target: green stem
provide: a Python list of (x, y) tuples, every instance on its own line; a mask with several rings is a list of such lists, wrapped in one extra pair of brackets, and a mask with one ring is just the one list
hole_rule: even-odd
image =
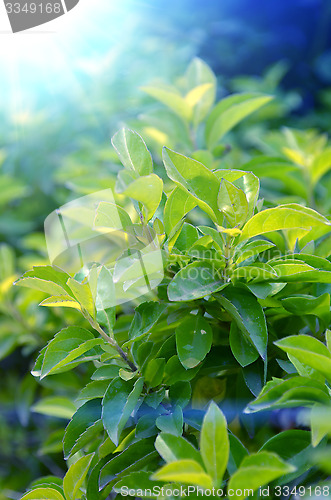
[(88, 319), (91, 325), (102, 337), (105, 341), (109, 343), (115, 348), (122, 358), (125, 361), (132, 371), (137, 371), (137, 368), (134, 363), (130, 361), (127, 355), (121, 348), (113, 338), (106, 334), (99, 324), (90, 317), (86, 319)]

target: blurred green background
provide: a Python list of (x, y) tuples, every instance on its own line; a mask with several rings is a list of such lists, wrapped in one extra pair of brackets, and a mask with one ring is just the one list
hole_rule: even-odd
[[(51, 474), (61, 476), (66, 467), (63, 460), (60, 439), (70, 408), (65, 409), (65, 398), (61, 414), (55, 415), (52, 407), (48, 412), (51, 417), (28, 408), (41, 397), (53, 396), (53, 385), (61, 386), (61, 376), (37, 384), (30, 372), (39, 349), (64, 325), (81, 322), (77, 312), (50, 311), (39, 308), (37, 294), (26, 289), (17, 291), (11, 284), (17, 277), (32, 266), (48, 262), (43, 232), (43, 222), (49, 213), (69, 200), (113, 185), (118, 168), (117, 160), (110, 144), (110, 138), (123, 123), (141, 133), (158, 162), (162, 143), (185, 153), (176, 132), (163, 129), (156, 119), (159, 106), (140, 90), (141, 86), (162, 81), (180, 83), (180, 77), (193, 57), (199, 56), (210, 65), (218, 77), (218, 98), (234, 92), (259, 92), (276, 95), (275, 101), (239, 127), (227, 140), (232, 148), (227, 164), (239, 167), (255, 154), (283, 154), (279, 144), (290, 139), (284, 127), (303, 130), (312, 129), (328, 134), (331, 126), (331, 3), (327, 0), (255, 1), (245, 0), (167, 0), (124, 0), (120, 2), (109, 0), (82, 1), (68, 16), (63, 28), (54, 33), (19, 34), (0, 46), (0, 295), (0, 499), (17, 498), (36, 477)], [(88, 367), (64, 376), (62, 393), (57, 390), (56, 397), (69, 398), (77, 393), (84, 378), (89, 379)], [(324, 214), (330, 214), (330, 178), (326, 177), (315, 194), (315, 203)], [(291, 195), (287, 188), (275, 181), (262, 184), (263, 192), (277, 202)], [(296, 136), (304, 149), (315, 136), (314, 131)]]

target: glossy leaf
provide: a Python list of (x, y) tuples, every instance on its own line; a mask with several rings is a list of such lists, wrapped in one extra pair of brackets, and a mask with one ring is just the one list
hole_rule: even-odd
[(229, 287), (216, 295), (217, 299), (234, 320), (241, 331), (245, 335), (247, 340), (254, 346), (261, 357), (265, 360), (267, 347), (268, 335), (264, 313), (262, 308), (253, 294), (243, 289), (238, 289), (233, 287)]
[(215, 403), (211, 402), (207, 412), (203, 420), (200, 437), (200, 449), (202, 458), (206, 468), (213, 481), (213, 486), (219, 487), (226, 469), (229, 455), (229, 441), (227, 429), (227, 423), (224, 415)]
[(262, 96), (258, 94), (234, 94), (220, 101), (213, 110), (208, 119), (206, 125), (205, 135), (207, 144), (209, 149), (213, 149), (221, 138), (237, 124), (252, 113), (270, 101), (273, 98), (269, 96)]
[(217, 274), (215, 269), (212, 264), (207, 263), (194, 262), (185, 267), (175, 275), (168, 287), (168, 296), (170, 301), (189, 301), (204, 297), (221, 289), (227, 286)]
[(175, 462), (182, 459), (192, 459), (202, 465), (201, 457), (198, 451), (191, 443), (182, 437), (167, 433), (163, 432), (157, 436), (155, 443), (155, 448), (166, 463)]
[(296, 204), (290, 204), (286, 205), (281, 205), (277, 207), (264, 210), (256, 214), (247, 222), (243, 228), (243, 231), (240, 237), (240, 241), (243, 241), (249, 238), (273, 231), (286, 229), (299, 228), (309, 230), (313, 227), (330, 225), (330, 222), (325, 218), (313, 210)]
[(295, 336), (290, 336), (275, 342), (277, 346), (289, 354), (294, 356), (301, 362), (311, 367), (326, 377), (331, 382), (331, 354), (327, 347), (321, 342), (313, 337), (306, 335), (297, 335)]
[(238, 470), (231, 477), (228, 484), (228, 492), (231, 490), (242, 493), (237, 493), (236, 498), (239, 500), (243, 500), (247, 495), (243, 492), (251, 490), (255, 492), (260, 487), (268, 484), (278, 478), (295, 470), (295, 467), (281, 460), (276, 454), (264, 451), (251, 455), (244, 458)]
[(217, 203), (218, 192), (220, 186), (220, 182), (214, 174), (206, 167), (202, 164), (192, 159), (164, 147), (163, 152), (163, 159), (168, 177), (193, 197), (199, 207), (209, 215), (213, 221), (217, 221), (221, 222), (220, 214)]
[(225, 179), (221, 181), (220, 189), (218, 195), (218, 207), (220, 211), (224, 214), (230, 225), (232, 227), (240, 225), (244, 223), (247, 217), (248, 213), (248, 203), (244, 192), (233, 184)]
[(212, 330), (207, 320), (200, 315), (187, 315), (176, 329), (176, 343), (178, 356), (183, 366), (188, 369), (194, 367), (202, 361), (210, 350), (211, 348), (213, 336)]
[(134, 171), (137, 175), (147, 175), (153, 172), (153, 165), (151, 156), (142, 138), (135, 132), (131, 130), (123, 128), (112, 137), (112, 144), (116, 151), (122, 163), (126, 169)]
[(117, 446), (119, 442), (120, 435), (126, 423), (137, 404), (141, 393), (144, 381), (143, 378), (138, 379), (134, 385), (132, 381), (123, 381), (119, 376), (111, 382), (106, 392), (102, 402), (102, 420), (110, 438)]
[(63, 480), (63, 487), (66, 499), (67, 500), (75, 500), (78, 496), (81, 497), (80, 488), (82, 486), (89, 469), (90, 464), (94, 455), (94, 453), (87, 455), (80, 458), (74, 463), (70, 467)]
[(64, 500), (63, 496), (60, 492), (53, 488), (49, 487), (39, 487), (41, 488), (36, 488), (27, 493), (21, 497), (21, 500)]
[(313, 406), (315, 403), (328, 404), (329, 400), (329, 396), (326, 386), (318, 381), (306, 377), (296, 376), (286, 380), (274, 378), (266, 384), (259, 395), (245, 410), (246, 413), (249, 413), (272, 408), (286, 408), (304, 406)]
[(211, 477), (207, 474), (199, 463), (191, 459), (182, 459), (175, 462), (170, 462), (153, 474), (152, 479), (160, 480), (168, 482), (177, 482), (192, 485), (196, 485), (205, 488), (212, 488), (212, 482)]
[(155, 174), (151, 174), (149, 175), (140, 177), (132, 182), (122, 193), (123, 194), (140, 202), (144, 205), (146, 213), (146, 220), (149, 221), (154, 215), (156, 210), (160, 203), (162, 197), (163, 187), (163, 183), (162, 179)]

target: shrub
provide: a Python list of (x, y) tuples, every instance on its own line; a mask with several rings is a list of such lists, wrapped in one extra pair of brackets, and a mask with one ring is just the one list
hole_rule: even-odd
[[(312, 202), (319, 181), (329, 168), (329, 152), (323, 139), (311, 136), (310, 150), (303, 135), (288, 131), (288, 139), (295, 147), (282, 146), (287, 159), (259, 154), (240, 169), (230, 167), (235, 155), (220, 141), (233, 127), (273, 99), (261, 94), (235, 94), (214, 105), (217, 78), (201, 60), (193, 60), (179, 89), (175, 87), (146, 87), (144, 91), (167, 107), (151, 123), (148, 132), (156, 152), (162, 136), (179, 144), (181, 153), (164, 146), (161, 163), (154, 166), (151, 155), (140, 135), (124, 127), (111, 140), (124, 168), (119, 171), (114, 190), (102, 191), (58, 210), (46, 223), (46, 233), (53, 266), (36, 266), (15, 283), (48, 294), (41, 306), (74, 309), (84, 318), (60, 330), (40, 352), (32, 373), (36, 377), (53, 379), (54, 394), (38, 401), (33, 409), (42, 413), (71, 417), (63, 438), (64, 456), (70, 466), (63, 480), (50, 475), (35, 482), (22, 499), (100, 499), (117, 494), (150, 497), (177, 496), (182, 486), (197, 496), (197, 489), (212, 490), (213, 496), (228, 495), (240, 499), (259, 494), (259, 488), (271, 486), (271, 496), (315, 494), (327, 492), (330, 450), (326, 445), (331, 429), (329, 424), (331, 369), (330, 297), (331, 267), (328, 239), (331, 221), (303, 202)], [(278, 204), (260, 199), (260, 182), (257, 174), (286, 182), (290, 179), (297, 198)], [(81, 387), (74, 403), (60, 386), (72, 370), (82, 370)]]

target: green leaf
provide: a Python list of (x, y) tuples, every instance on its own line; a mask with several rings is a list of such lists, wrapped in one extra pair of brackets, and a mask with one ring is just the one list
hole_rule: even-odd
[(226, 469), (229, 456), (229, 441), (227, 429), (227, 423), (224, 415), (215, 403), (211, 402), (207, 412), (203, 420), (200, 437), (200, 450), (205, 466), (213, 481), (213, 486), (217, 487), (221, 484), (224, 473)]
[(315, 447), (320, 443), (322, 439), (326, 436), (331, 437), (331, 410), (330, 406), (324, 406), (317, 404), (312, 407), (310, 415), (311, 432), (312, 446)]
[(94, 455), (94, 452), (79, 459), (74, 463), (70, 467), (63, 480), (63, 487), (66, 499), (67, 500), (74, 500), (81, 496), (80, 487), (82, 486), (89, 469), (90, 464)]
[(96, 210), (95, 219), (94, 217), (93, 227), (99, 230), (103, 229), (104, 230), (108, 229), (115, 230), (126, 230), (133, 225), (129, 215), (123, 208), (118, 205), (114, 203), (106, 202), (100, 202)]
[(294, 203), (293, 204), (281, 205), (277, 207), (264, 210), (254, 215), (245, 225), (240, 236), (239, 240), (243, 241), (258, 235), (274, 231), (281, 230), (299, 228), (309, 230), (313, 227), (323, 226), (331, 224), (327, 219), (313, 210)]
[(239, 329), (236, 324), (237, 323), (232, 323), (231, 325), (229, 338), (231, 350), (234, 356), (240, 365), (244, 367), (254, 362), (258, 358), (259, 354), (251, 342), (249, 342), (243, 333)]
[(199, 236), (196, 227), (192, 225), (185, 222), (184, 223), (177, 239), (176, 244), (176, 249), (180, 250), (180, 251), (185, 253), (198, 239)]
[(311, 168), (311, 177), (313, 185), (316, 185), (319, 180), (331, 169), (331, 148), (327, 148), (327, 149), (323, 151), (315, 157), (312, 163)]
[(69, 275), (60, 269), (54, 266), (35, 266), (32, 270), (27, 272), (18, 280), (14, 283), (17, 285), (42, 291), (50, 295), (55, 296), (68, 295), (73, 296), (71, 290), (67, 284), (67, 282), (70, 277)]
[(153, 164), (151, 155), (147, 148), (145, 143), (139, 134), (131, 130), (123, 128), (114, 135), (112, 139), (112, 144), (125, 168), (134, 172), (139, 175), (147, 175), (153, 172)]
[(176, 231), (179, 231), (181, 222), (185, 215), (194, 208), (197, 204), (195, 200), (190, 194), (179, 187), (176, 187), (171, 193), (168, 197), (164, 210), (164, 220), (163, 218), (166, 233), (170, 238), (174, 237)]
[(159, 416), (156, 420), (156, 424), (159, 429), (164, 432), (172, 434), (176, 436), (181, 436), (183, 431), (183, 414), (182, 410), (180, 406), (176, 406), (173, 412), (167, 415), (163, 415)]
[(139, 378), (133, 385), (133, 381), (123, 381), (119, 376), (111, 382), (104, 396), (102, 403), (102, 420), (110, 438), (116, 446), (119, 442), (120, 435), (137, 404), (143, 387), (144, 382), (143, 378)]
[(221, 169), (214, 172), (215, 175), (220, 181), (225, 180), (229, 182), (234, 184), (236, 188), (237, 188), (244, 192), (248, 205), (248, 217), (252, 217), (254, 212), (258, 197), (259, 193), (260, 185), (259, 180), (253, 173), (240, 170), (227, 170)]
[(52, 488), (48, 487), (44, 487), (40, 488), (36, 488), (22, 496), (20, 500), (64, 500), (64, 498), (62, 494), (58, 491)]
[(217, 199), (220, 186), (220, 182), (214, 174), (206, 167), (202, 164), (192, 159), (171, 150), (167, 148), (163, 148), (163, 161), (169, 178), (173, 181), (188, 193), (195, 199), (197, 205), (210, 216), (213, 221), (221, 223), (221, 215), (218, 208)]
[(129, 339), (133, 340), (137, 340), (148, 333), (158, 321), (165, 310), (166, 306), (157, 302), (149, 301), (150, 302), (145, 302), (136, 307), (134, 317), (130, 326), (129, 333)]
[(170, 386), (180, 381), (188, 381), (193, 379), (199, 370), (199, 366), (188, 370), (183, 367), (179, 360), (177, 355), (173, 355), (168, 361), (166, 365), (165, 370), (164, 383)]
[(188, 102), (179, 93), (175, 88), (166, 88), (149, 86), (141, 87), (141, 90), (159, 101), (164, 104), (173, 111), (185, 121), (191, 120), (192, 115), (192, 109)]
[(231, 287), (229, 287), (216, 294), (215, 297), (221, 304), (224, 308), (231, 316), (241, 331), (245, 335), (247, 340), (254, 346), (264, 361), (266, 359), (266, 355), (268, 336), (266, 322), (263, 310), (261, 306), (254, 295), (247, 290)]
[(81, 310), (81, 308), (80, 304), (76, 300), (71, 297), (67, 295), (62, 295), (58, 296), (53, 296), (48, 298), (44, 300), (39, 304), (40, 306), (53, 307), (67, 307)]
[(325, 376), (330, 383), (331, 379), (331, 354), (327, 347), (321, 342), (313, 337), (306, 335), (296, 335), (294, 336), (290, 336), (275, 342), (275, 345), (287, 353), (294, 356), (296, 358), (301, 362), (309, 366)]
[(104, 343), (103, 339), (97, 339), (87, 330), (77, 327), (67, 327), (55, 335), (54, 339), (49, 342), (45, 351), (41, 368), (40, 377), (42, 378), (52, 373), (58, 373), (61, 371), (67, 371), (77, 364), (86, 360), (80, 358), (82, 355), (92, 350), (92, 356), (97, 354), (94, 348)]
[(286, 408), (304, 406), (311, 406), (316, 403), (329, 404), (329, 395), (326, 386), (318, 381), (307, 377), (295, 376), (286, 380), (274, 378), (266, 384), (257, 398), (252, 402), (248, 406), (245, 410), (245, 414), (267, 409)]
[[(276, 454), (263, 451), (244, 458), (238, 470), (233, 474), (228, 483), (228, 492), (232, 490), (237, 492), (236, 499), (241, 500), (252, 495), (252, 491), (255, 492), (260, 487), (268, 484), (272, 481), (284, 475), (294, 471), (295, 467), (281, 460)], [(239, 490), (243, 493), (238, 495)]]
[(163, 432), (157, 436), (155, 443), (155, 448), (166, 463), (175, 462), (182, 459), (192, 459), (197, 462), (203, 465), (200, 454), (192, 444), (181, 436), (177, 436), (173, 434)]
[(90, 315), (93, 319), (95, 316), (95, 306), (93, 297), (89, 283), (80, 283), (74, 279), (70, 277), (67, 282), (67, 283), (71, 290), (73, 295), (80, 304), (83, 310), (86, 310)]
[(178, 382), (170, 387), (169, 392), (169, 397), (172, 404), (172, 405), (176, 406), (177, 405), (183, 407), (181, 408), (185, 408), (188, 404), (190, 400), (191, 396), (191, 385), (188, 381), (184, 381), (182, 382)]
[(154, 388), (161, 384), (163, 378), (165, 366), (165, 358), (156, 358), (151, 360), (147, 363), (146, 367), (143, 372), (145, 380), (146, 385), (150, 388)]
[(158, 455), (154, 448), (154, 438), (150, 438), (146, 439), (141, 439), (137, 442), (130, 445), (121, 452), (116, 455), (104, 465), (101, 470), (99, 482), (100, 489), (104, 488), (109, 483), (113, 482), (113, 484), (126, 475), (134, 471), (140, 471), (144, 469), (144, 467), (148, 466), (158, 458)]
[(157, 174), (152, 173), (152, 174), (145, 176), (140, 177), (132, 182), (122, 193), (122, 194), (134, 199), (140, 202), (144, 205), (146, 213), (145, 217), (148, 222), (153, 216), (161, 201), (163, 189), (163, 182), (161, 178), (156, 175)]
[(193, 112), (193, 123), (196, 127), (206, 117), (215, 100), (216, 92), (216, 85), (217, 83), (215, 75), (209, 66), (202, 60), (196, 57), (192, 61), (189, 66), (186, 73), (186, 78), (189, 88), (193, 89), (204, 84), (210, 84), (208, 88), (205, 87), (205, 90), (203, 94), (195, 105)]
[[(152, 481), (150, 478), (150, 472), (144, 471), (140, 471), (138, 472), (132, 472), (124, 477), (118, 482), (114, 485), (113, 490), (115, 492), (121, 494), (123, 488), (125, 487), (126, 491), (131, 490), (135, 490), (137, 495), (144, 498), (148, 497), (153, 498), (157, 497), (159, 495), (153, 494), (153, 488), (157, 487), (161, 489), (163, 482)], [(151, 494), (148, 493), (151, 492)]]
[(234, 259), (237, 265), (246, 260), (252, 260), (259, 254), (273, 247), (275, 247), (274, 243), (265, 240), (260, 239), (251, 241), (243, 245), (238, 246), (238, 247), (235, 251), (234, 255)]
[(285, 309), (293, 314), (300, 316), (305, 315), (313, 315), (318, 316), (326, 328), (330, 322), (330, 294), (326, 293), (318, 297), (314, 297), (307, 295), (297, 295), (285, 298), (281, 300), (282, 305)]
[(74, 414), (65, 431), (63, 442), (64, 457), (66, 460), (77, 451), (82, 448), (85, 433), (96, 425), (101, 419), (101, 399), (93, 399), (95, 400), (88, 401), (79, 408)]
[(218, 275), (214, 266), (208, 262), (202, 263), (198, 262), (194, 262), (183, 268), (177, 273), (168, 286), (168, 296), (170, 301), (189, 301), (204, 297), (221, 289), (227, 286)]
[(76, 410), (76, 406), (72, 402), (72, 401), (65, 397), (54, 396), (50, 396), (40, 400), (31, 407), (31, 411), (42, 414), (55, 417), (70, 419)]
[(222, 179), (218, 196), (218, 207), (220, 211), (224, 214), (231, 227), (240, 226), (244, 223), (247, 218), (248, 214), (248, 203), (244, 192), (233, 184), (225, 179)]
[(178, 356), (185, 369), (193, 368), (203, 360), (210, 350), (212, 345), (213, 335), (212, 330), (207, 320), (203, 318), (200, 314), (195, 315), (189, 315), (185, 317), (177, 327), (175, 332), (176, 336), (176, 343)]
[(207, 144), (209, 149), (213, 149), (221, 138), (236, 125), (249, 115), (270, 101), (273, 97), (269, 96), (265, 96), (257, 94), (234, 94), (224, 99), (218, 103), (209, 116), (206, 124), (205, 135)]
[(212, 488), (212, 479), (204, 470), (199, 463), (191, 459), (183, 459), (165, 465), (155, 473), (153, 474), (152, 479), (170, 482), (177, 482), (192, 485), (196, 485), (205, 488)]

